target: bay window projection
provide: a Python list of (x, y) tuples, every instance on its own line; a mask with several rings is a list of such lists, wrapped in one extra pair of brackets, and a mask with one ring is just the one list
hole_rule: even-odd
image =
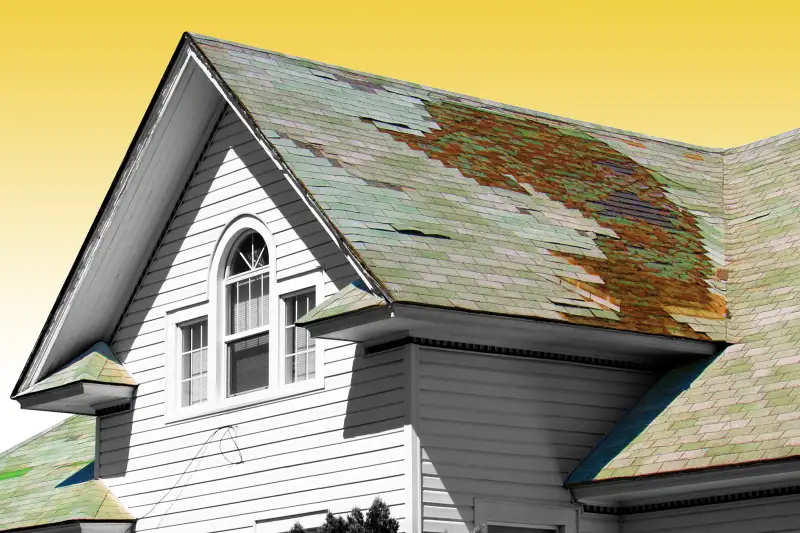
[(252, 231), (242, 236), (233, 248), (228, 261), (225, 274), (226, 312), (226, 329), (224, 339), (227, 366), (228, 396), (233, 396), (260, 389), (266, 389), (269, 385), (269, 346), (270, 342), (269, 319), (269, 259), (266, 244), (262, 236), (256, 232)]

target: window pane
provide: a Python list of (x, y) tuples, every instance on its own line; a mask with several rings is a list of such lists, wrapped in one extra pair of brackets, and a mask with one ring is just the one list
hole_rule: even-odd
[(269, 260), (265, 242), (262, 236), (255, 232), (251, 232), (241, 239), (231, 253), (228, 269), (228, 276), (232, 276), (240, 274), (263, 267), (268, 265)]
[(234, 395), (249, 391), (269, 387), (269, 333), (233, 342), (228, 345), (229, 395)]
[(228, 333), (233, 334), (264, 326), (269, 323), (268, 302), (268, 289), (269, 277), (265, 274), (249, 278), (228, 285), (229, 321)]
[(202, 402), (207, 400), (207, 374), (208, 370), (207, 327), (207, 320), (203, 320), (180, 327), (181, 351), (179, 361), (181, 365), (181, 406), (187, 406)]
[(187, 380), (187, 381), (182, 382), (182, 393), (181, 406), (184, 407), (188, 406), (192, 404), (191, 399), (191, 388), (192, 382)]
[(306, 329), (295, 324), (296, 320), (304, 315), (315, 306), (315, 294), (313, 290), (298, 295), (285, 298), (286, 320), (284, 340), (285, 368), (285, 380), (287, 384), (315, 377), (315, 355), (314, 351), (315, 341)]
[(181, 327), (181, 340), (182, 338), (181, 347), (181, 352), (186, 352), (191, 351), (191, 327)]

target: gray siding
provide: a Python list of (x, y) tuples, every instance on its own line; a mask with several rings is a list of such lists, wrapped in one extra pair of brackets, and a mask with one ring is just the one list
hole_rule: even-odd
[[(422, 469), (423, 531), (434, 533), (466, 533), (474, 527), (474, 499), (570, 506), (570, 494), (561, 486), (565, 477), (633, 404), (654, 378), (647, 373), (545, 361), (420, 348), (419, 375), (419, 428)], [(587, 531), (609, 531), (607, 521), (601, 519), (587, 525)]]

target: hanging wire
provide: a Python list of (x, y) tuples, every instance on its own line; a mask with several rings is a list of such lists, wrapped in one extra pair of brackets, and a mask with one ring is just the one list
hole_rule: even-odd
[[(136, 521), (142, 520), (150, 516), (161, 503), (163, 503), (167, 496), (181, 484), (181, 480), (188, 474), (184, 484), (181, 486), (174, 499), (170, 500), (170, 505), (162, 512), (156, 528), (160, 527), (163, 520), (166, 515), (172, 507), (178, 500), (183, 490), (188, 484), (193, 473), (198, 469), (200, 464), (205, 456), (200, 456), (212, 441), (216, 435), (222, 432), (218, 442), (219, 446), (219, 453), (229, 465), (235, 465), (244, 463), (243, 455), (237, 443), (238, 433), (237, 425), (228, 425), (217, 428), (212, 432), (195, 455), (189, 462), (184, 470), (176, 481), (154, 505), (151, 509)], [(232, 451), (226, 452), (223, 448), (223, 442), (226, 438), (230, 439), (235, 449)], [(135, 523), (126, 528), (125, 533), (131, 533)], [(233, 461), (227, 454), (235, 452), (237, 458)], [(193, 464), (195, 465), (191, 472), (189, 471)]]

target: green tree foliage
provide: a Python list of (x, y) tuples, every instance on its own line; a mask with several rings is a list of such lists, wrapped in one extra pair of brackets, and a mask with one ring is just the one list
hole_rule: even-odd
[(356, 506), (349, 514), (347, 518), (348, 530), (349, 533), (366, 533), (365, 519), (363, 514), (361, 510)]
[(376, 497), (373, 502), (368, 511), (365, 523), (365, 528), (367, 533), (397, 533), (400, 524), (390, 516), (390, 508), (381, 498)]
[(336, 516), (329, 512), (326, 516), (325, 522), (321, 527), (318, 533), (348, 533), (348, 524), (342, 517)]
[[(399, 523), (391, 517), (389, 507), (381, 498), (376, 497), (367, 512), (366, 517), (358, 507), (353, 508), (346, 518), (336, 516), (329, 512), (326, 516), (325, 521), (322, 526), (318, 529), (318, 533), (398, 533)], [(289, 533), (307, 533), (301, 524), (296, 521)]]

